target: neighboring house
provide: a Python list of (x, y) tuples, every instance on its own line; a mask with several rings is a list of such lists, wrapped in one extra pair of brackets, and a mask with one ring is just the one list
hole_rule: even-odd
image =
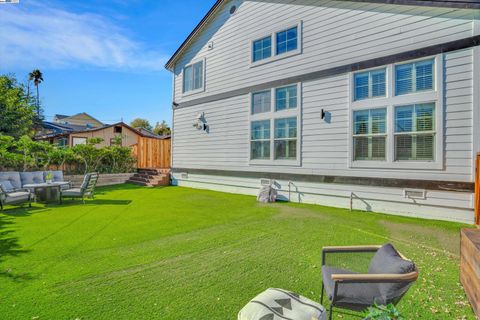
[[(116, 137), (120, 136), (122, 139), (122, 146), (132, 146), (137, 144), (139, 137), (144, 137), (160, 139), (164, 139), (166, 137), (162, 137), (145, 130), (143, 132), (135, 129), (124, 123), (120, 122), (115, 124), (107, 125), (97, 128), (92, 128), (82, 127), (78, 130), (72, 129), (66, 130), (63, 132), (54, 132), (42, 135), (37, 135), (35, 139), (47, 141), (64, 146), (74, 146), (78, 144), (86, 144), (87, 139), (96, 138), (103, 138), (102, 142), (96, 145), (98, 147), (102, 147), (114, 145), (116, 141)], [(43, 125), (53, 127), (53, 125), (49, 123)]]
[(88, 114), (84, 112), (72, 116), (60, 115), (58, 114), (54, 116), (53, 121), (55, 123), (65, 125), (84, 126), (90, 128), (99, 128), (104, 126), (105, 124)]
[(219, 0), (167, 63), (166, 68), (174, 73), (173, 122), (173, 182), (179, 185), (256, 195), (262, 178), (273, 179), (282, 199), (395, 214), (469, 222), (473, 221), (473, 186), (475, 154), (480, 150), (480, 1), (441, 1), (375, 0), (347, 1)]

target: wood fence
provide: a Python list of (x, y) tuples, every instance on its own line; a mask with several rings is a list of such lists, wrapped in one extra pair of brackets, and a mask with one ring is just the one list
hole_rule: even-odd
[(137, 167), (143, 169), (153, 169), (170, 168), (171, 150), (171, 139), (163, 139), (163, 140), (145, 137), (139, 137), (137, 144), (133, 145), (132, 150), (134, 156), (137, 160)]
[(474, 205), (475, 219), (475, 223), (476, 225), (480, 225), (480, 152), (476, 157), (475, 181), (475, 190)]

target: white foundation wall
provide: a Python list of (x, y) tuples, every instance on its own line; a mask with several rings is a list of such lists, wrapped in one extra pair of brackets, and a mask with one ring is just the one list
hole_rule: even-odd
[[(275, 180), (275, 186), (278, 190), (279, 200), (328, 206), (374, 212), (429, 219), (444, 220), (472, 224), (474, 220), (473, 206), (473, 194), (468, 192), (431, 191), (427, 190), (425, 199), (415, 199), (405, 198), (401, 188), (372, 187), (368, 186), (305, 182), (295, 181)], [(173, 184), (178, 186), (257, 196), (260, 187), (260, 179), (213, 175), (197, 174), (182, 172), (173, 172), (172, 177)]]

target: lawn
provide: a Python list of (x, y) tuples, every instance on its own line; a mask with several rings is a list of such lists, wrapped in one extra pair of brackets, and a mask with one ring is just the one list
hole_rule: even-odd
[[(130, 185), (100, 188), (96, 199), (85, 204), (68, 201), (63, 205), (35, 205), (30, 209), (8, 209), (0, 213), (0, 319), (216, 319), (223, 320), (236, 319), (236, 314), (248, 300), (268, 287), (279, 287), (291, 290), (315, 300), (319, 300), (320, 288), (321, 247), (327, 245), (381, 244), (391, 242), (418, 264), (421, 277), (398, 306), (407, 319), (475, 319), (459, 283), (459, 231), (464, 225), (447, 222), (430, 221), (303, 204), (281, 203), (270, 205), (258, 204), (254, 197), (176, 187), (160, 188), (143, 188)], [(358, 319), (341, 313), (336, 319)]]

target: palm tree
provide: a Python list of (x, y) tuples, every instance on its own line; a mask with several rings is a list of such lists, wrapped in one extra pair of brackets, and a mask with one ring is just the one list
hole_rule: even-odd
[(34, 84), (36, 88), (37, 94), (36, 101), (37, 99), (37, 114), (39, 117), (40, 113), (39, 96), (39, 84), (44, 81), (43, 76), (43, 75), (41, 71), (37, 69), (36, 69), (29, 73), (29, 81), (34, 81)]

